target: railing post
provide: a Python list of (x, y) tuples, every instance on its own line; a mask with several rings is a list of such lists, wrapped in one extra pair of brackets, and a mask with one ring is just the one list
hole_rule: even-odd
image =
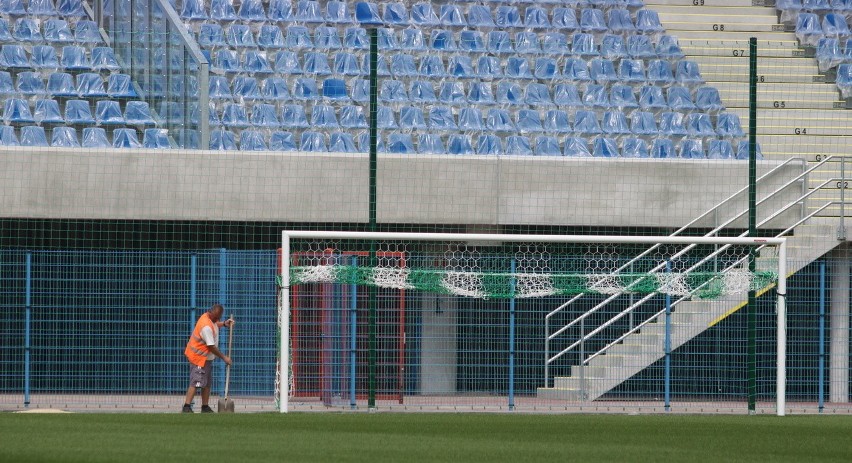
[[(350, 331), (349, 370), (350, 382), (349, 386), (350, 404), (350, 408), (354, 410), (357, 406), (356, 389), (356, 374), (357, 334), (357, 295), (358, 287), (356, 283), (352, 283), (350, 290)], [(352, 256), (352, 263), (354, 269), (358, 267), (357, 256)]]
[(826, 282), (826, 263), (823, 258), (819, 263), (819, 355), (818, 378), (818, 407), (819, 413), (823, 413), (824, 405), (825, 359), (825, 322)]
[(838, 184), (840, 191), (840, 222), (838, 226), (837, 235), (837, 240), (846, 240), (845, 215), (845, 190), (847, 186), (845, 178), (845, 156), (840, 158), (841, 164), (841, 171), (840, 180)]
[(25, 324), (24, 357), (24, 404), (26, 408), (30, 405), (31, 371), (31, 319), (32, 297), (32, 254), (28, 252), (26, 255), (26, 274), (25, 297)]
[(546, 388), (550, 387), (549, 384), (549, 346), (550, 342), (549, 327), (549, 318), (545, 315), (544, 330), (544, 387)]
[(585, 339), (585, 319), (582, 319), (580, 323), (580, 330), (579, 360), (580, 383), (580, 400), (584, 401), (586, 397), (586, 387), (584, 370), (585, 356), (585, 345), (584, 347)]
[[(670, 411), (671, 379), (671, 294), (667, 291), (665, 295), (665, 333), (664, 346), (665, 362), (664, 385), (664, 401), (665, 411)], [(671, 261), (666, 260), (666, 273), (671, 274)]]
[(516, 306), (516, 300), (514, 296), (516, 285), (516, 280), (514, 276), (516, 269), (516, 261), (512, 257), (510, 268), (510, 273), (512, 276), (510, 280), (510, 289), (512, 296), (509, 301), (509, 365), (508, 404), (509, 410), (514, 410), (515, 406), (514, 397), (515, 367), (515, 328)]
[(191, 272), (190, 279), (190, 331), (192, 330), (196, 321), (197, 299), (197, 255), (193, 254), (191, 257), (190, 268)]

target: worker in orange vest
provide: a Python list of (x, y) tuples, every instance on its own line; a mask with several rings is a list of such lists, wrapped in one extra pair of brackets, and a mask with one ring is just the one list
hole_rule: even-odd
[(202, 402), (201, 413), (213, 413), (213, 409), (209, 407), (209, 400), (211, 387), (213, 362), (217, 356), (228, 365), (232, 364), (230, 357), (222, 353), (218, 348), (219, 327), (230, 327), (234, 324), (233, 320), (220, 321), (225, 308), (220, 304), (215, 304), (199, 318), (190, 337), (184, 352), (190, 363), (190, 384), (187, 390), (182, 413), (193, 413), (191, 403), (198, 388), (201, 388)]

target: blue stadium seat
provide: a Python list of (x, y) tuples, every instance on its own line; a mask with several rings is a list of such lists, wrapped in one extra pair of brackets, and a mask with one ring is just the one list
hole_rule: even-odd
[[(409, 106), (405, 106), (400, 109), (399, 122), (400, 129), (417, 130), (423, 130), (428, 128), (422, 109), (418, 107)], [(358, 124), (360, 124), (363, 117), (363, 114), (358, 120)], [(367, 125), (365, 121), (363, 125)]]
[[(401, 31), (400, 49), (404, 50), (421, 51), (426, 50), (426, 43), (421, 29), (416, 29), (408, 28)], [(462, 31), (462, 38), (464, 39), (466, 33), (473, 33), (479, 35), (479, 33), (474, 31)]]
[(33, 68), (42, 70), (49, 69), (58, 69), (59, 65), (55, 50), (52, 46), (44, 45), (37, 45), (33, 47), (31, 56)]
[(735, 154), (729, 140), (718, 140), (714, 139), (709, 141), (707, 155), (709, 159), (735, 159)]
[(0, 42), (11, 42), (15, 40), (11, 35), (8, 22), (5, 18), (0, 17)]
[(559, 77), (559, 70), (555, 59), (551, 58), (539, 57), (534, 60), (534, 76), (539, 79), (543, 79), (547, 80), (557, 78)]
[(687, 134), (684, 124), (684, 118), (683, 114), (674, 112), (665, 112), (660, 115), (659, 129), (661, 134), (668, 136), (683, 136)]
[(27, 71), (19, 73), (17, 77), (16, 90), (21, 94), (27, 96), (34, 96), (43, 95), (46, 93), (45, 88), (45, 83), (41, 78), (40, 74), (36, 72)]
[(26, 123), (31, 123), (35, 122), (31, 111), (29, 105), (26, 100), (18, 98), (10, 98), (5, 100), (3, 111), (3, 120), (8, 124), (13, 123), (17, 124)]
[(831, 6), (829, 0), (802, 0), (802, 8), (805, 10), (812, 11), (819, 14), (825, 13), (831, 9)]
[(354, 54), (346, 52), (342, 52), (340, 53), (336, 53), (334, 57), (333, 69), (333, 73), (339, 75), (348, 76), (361, 75), (361, 71), (359, 67), (357, 59)]
[(650, 157), (655, 158), (675, 158), (675, 152), (674, 145), (671, 139), (667, 138), (657, 138), (656, 140), (655, 138), (650, 151)]
[(495, 23), (489, 7), (482, 5), (471, 5), (468, 10), (468, 25), (474, 28), (494, 27)]
[(617, 144), (613, 138), (597, 137), (592, 140), (592, 155), (595, 157), (619, 157), (620, 155)]
[(113, 148), (141, 148), (142, 146), (138, 139), (136, 130), (127, 128), (116, 128), (113, 133)]
[(537, 110), (521, 109), (516, 114), (516, 127), (520, 133), (532, 133), (541, 132), (544, 130), (542, 124), (539, 112)]
[(456, 55), (450, 57), (447, 67), (447, 73), (451, 76), (458, 78), (469, 78), (477, 76), (473, 68), (473, 64), (470, 56), (464, 55)]
[(626, 158), (646, 158), (650, 157), (649, 150), (647, 144), (644, 140), (636, 138), (626, 138), (623, 142), (621, 155)]
[(635, 59), (652, 59), (658, 56), (648, 36), (638, 35), (630, 35), (627, 40), (627, 51), (630, 56)]
[(478, 108), (466, 108), (461, 109), (458, 116), (458, 124), (459, 130), (466, 131), (480, 131), (484, 130), (483, 118), (481, 112)]
[(26, 42), (35, 43), (42, 42), (44, 39), (41, 34), (39, 26), (35, 19), (26, 17), (24, 18), (20, 18), (16, 20), (13, 35), (14, 39), (19, 42)]
[(852, 64), (840, 64), (837, 69), (836, 80), (836, 85), (840, 91), (843, 98), (848, 98), (852, 92), (849, 91), (852, 90)]
[(645, 111), (634, 111), (631, 115), (631, 120), (630, 131), (635, 134), (640, 135), (657, 135), (658, 131), (654, 116), (652, 113)]
[(814, 13), (799, 13), (796, 20), (795, 32), (796, 36), (802, 45), (816, 46), (819, 39), (824, 35), (819, 20), (819, 16)]
[(316, 105), (312, 107), (311, 120), (311, 126), (321, 128), (339, 128), (339, 125), (334, 107), (327, 105)]
[(703, 113), (692, 113), (686, 116), (686, 133), (691, 137), (711, 137), (716, 135), (716, 131), (713, 128), (713, 124), (710, 120), (710, 116)]
[(61, 115), (58, 103), (56, 100), (48, 99), (40, 99), (36, 101), (35, 108), (33, 112), (33, 118), (36, 123), (41, 124), (61, 124), (66, 122)]
[(662, 35), (659, 39), (656, 46), (656, 53), (660, 58), (675, 59), (679, 59), (685, 57), (680, 47), (676, 37), (668, 35)]
[(591, 84), (586, 87), (584, 94), (583, 92), (582, 98), (584, 105), (588, 107), (607, 108), (611, 106), (605, 86), (595, 84)]
[(507, 59), (505, 70), (506, 77), (517, 79), (532, 79), (533, 77), (527, 58), (512, 56)]
[(293, 25), (287, 27), (287, 32), (285, 38), (285, 46), (290, 49), (312, 48), (313, 44), (309, 30), (304, 26)]
[(164, 129), (150, 128), (144, 130), (142, 147), (150, 149), (169, 149), (172, 147), (168, 137), (168, 132)]
[(448, 136), (447, 145), (447, 150), (448, 154), (459, 155), (470, 155), (474, 154), (470, 139), (467, 135), (457, 134), (453, 133)]
[(92, 49), (92, 69), (100, 71), (104, 70), (111, 71), (117, 71), (121, 69), (114, 54), (113, 48), (108, 47), (96, 47)]
[(210, 99), (222, 99), (229, 100), (233, 98), (229, 83), (227, 78), (222, 76), (209, 76), (208, 95)]
[(392, 133), (388, 135), (388, 141), (386, 147), (386, 152), (394, 154), (414, 154), (416, 151), (410, 134), (396, 133)]
[(822, 29), (824, 36), (844, 38), (852, 34), (849, 28), (844, 15), (837, 13), (827, 13), (822, 20)]
[(0, 2), (0, 13), (10, 15), (15, 15), (17, 16), (26, 15), (27, 13), (23, 5), (23, 0), (4, 0)]
[(496, 54), (505, 54), (514, 52), (512, 41), (508, 33), (508, 32), (500, 30), (489, 31), (487, 38), (487, 48), (488, 52)]
[(487, 130), (494, 132), (516, 132), (516, 129), (507, 110), (492, 108), (489, 111), (486, 117), (485, 124)]
[(430, 108), (429, 117), (429, 125), (432, 130), (458, 130), (452, 111), (449, 107), (441, 106), (434, 106)]
[(541, 44), (540, 44), (538, 36), (535, 32), (519, 32), (515, 34), (515, 49), (516, 53), (525, 54), (538, 54), (542, 52)]
[(369, 102), (369, 81), (365, 79), (353, 79), (350, 83), (351, 85), (350, 96), (353, 101), (364, 103)]
[(25, 126), (21, 128), (20, 135), (20, 145), (27, 147), (47, 147), (49, 146), (44, 128), (39, 126)]
[(570, 50), (568, 46), (567, 38), (563, 33), (557, 32), (546, 32), (542, 40), (542, 51), (545, 53), (561, 55), (566, 55), (570, 53)]
[(815, 56), (819, 65), (820, 72), (825, 72), (829, 69), (834, 67), (843, 62), (846, 57), (840, 47), (840, 41), (836, 38), (824, 38), (819, 39), (816, 49)]
[(521, 86), (515, 83), (504, 81), (500, 81), (497, 86), (496, 97), (497, 103), (502, 104), (517, 105), (524, 104)]
[(103, 43), (103, 39), (100, 34), (97, 24), (93, 21), (87, 20), (79, 20), (75, 26), (75, 42), (86, 44), (99, 44)]
[(545, 29), (550, 29), (551, 27), (547, 12), (541, 7), (530, 6), (526, 8), (524, 16), (524, 27), (528, 29), (536, 28)]
[(270, 0), (268, 7), (268, 17), (271, 21), (278, 22), (292, 21), (293, 19), (291, 2), (288, 0)]
[(547, 85), (539, 83), (529, 83), (525, 90), (524, 101), (531, 106), (553, 106), (554, 104), (551, 98), (549, 88)]
[(480, 56), (477, 61), (476, 74), (482, 78), (498, 78), (503, 76), (502, 68), (498, 58), (491, 56)]
[(296, 11), (294, 15), (293, 20), (300, 22), (311, 23), (319, 23), (323, 22), (321, 6), (318, 1), (312, 0), (299, 0), (296, 6)]
[(333, 152), (354, 153), (358, 152), (352, 134), (343, 132), (334, 132), (330, 134), (329, 151)]
[(78, 139), (76, 130), (71, 127), (55, 127), (52, 129), (51, 144), (50, 142), (51, 147), (80, 148), (80, 144)]
[(104, 86), (104, 82), (100, 75), (96, 73), (81, 73), (83, 74), (78, 74), (76, 79), (77, 83), (76, 89), (78, 94), (82, 97), (103, 97), (108, 96)]
[(583, 32), (602, 33), (607, 31), (608, 29), (602, 10), (594, 8), (582, 8), (580, 15), (580, 28)]
[(698, 64), (696, 62), (688, 60), (682, 60), (677, 63), (675, 74), (675, 80), (681, 84), (697, 84), (704, 83), (700, 73)]
[(0, 125), (0, 146), (20, 146), (19, 141), (15, 133), (14, 127), (6, 125)]
[(433, 9), (431, 3), (421, 2), (412, 6), (411, 13), (411, 22), (416, 25), (421, 26), (435, 26), (440, 24), (440, 21)]
[(14, 95), (16, 91), (15, 91), (10, 72), (0, 71), (0, 94)]
[(663, 95), (663, 91), (661, 87), (654, 85), (647, 86), (643, 86), (640, 90), (639, 107), (645, 110), (660, 110), (669, 108), (665, 98)]
[(315, 28), (314, 35), (314, 48), (325, 50), (337, 49), (341, 48), (341, 40), (336, 27), (319, 26)]
[(501, 5), (497, 7), (495, 14), (495, 23), (498, 27), (503, 29), (510, 28), (520, 28), (524, 27), (517, 7), (505, 5)]
[(311, 78), (297, 78), (295, 81), (292, 94), (293, 98), (299, 100), (315, 100), (319, 99), (319, 91), (315, 80)]
[(564, 143), (564, 155), (574, 157), (591, 157), (592, 155), (585, 140), (585, 139), (577, 137), (567, 137)]
[(564, 65), (562, 75), (567, 79), (574, 81), (589, 81), (592, 79), (589, 71), (587, 62), (579, 58), (567, 58)]
[(659, 17), (656, 11), (644, 9), (641, 9), (636, 12), (636, 30), (643, 33), (657, 33), (665, 31), (660, 22)]
[[(367, 128), (367, 121), (361, 106), (355, 106), (349, 105), (347, 106), (343, 106), (340, 110), (340, 126), (344, 128)], [(401, 126), (403, 122), (403, 117), (401, 114), (400, 119)], [(421, 119), (422, 117), (422, 111), (421, 113)]]
[(589, 67), (592, 80), (598, 83), (604, 83), (619, 80), (615, 70), (614, 63), (610, 60), (597, 58), (590, 61)]
[(351, 13), (346, 2), (340, 1), (329, 1), (326, 5), (326, 13), (325, 18), (327, 22), (338, 24), (349, 24), (353, 22)]
[(26, 52), (22, 46), (11, 44), (4, 44), (0, 49), (0, 68), (31, 68)]
[(553, 28), (557, 29), (573, 31), (580, 29), (579, 23), (576, 17), (575, 10), (572, 8), (557, 7), (552, 9), (552, 19), (551, 24)]
[(623, 38), (621, 36), (610, 34), (605, 34), (601, 41), (601, 47), (600, 54), (602, 58), (613, 60), (627, 57), (628, 53), (626, 45)]
[(290, 104), (288, 105), (282, 105), (281, 120), (282, 126), (290, 128), (306, 128), (311, 126), (308, 122), (303, 105)]
[(457, 47), (452, 31), (442, 30), (433, 30), (430, 36), (430, 48), (434, 50), (449, 51), (455, 51)]
[(578, 56), (596, 56), (600, 54), (595, 44), (594, 37), (592, 34), (584, 33), (577, 33), (573, 35), (572, 41), (571, 54)]
[(426, 133), (424, 134), (420, 134), (418, 140), (418, 152), (422, 154), (446, 154), (446, 150), (440, 136), (435, 134)]
[(669, 85), (674, 82), (674, 79), (670, 62), (668, 60), (657, 59), (648, 61), (648, 74), (647, 79), (651, 84), (658, 85)]
[(210, 136), (210, 150), (237, 150), (236, 139), (234, 133), (227, 130), (220, 129), (211, 131)]
[(376, 115), (377, 127), (380, 129), (395, 129), (399, 128), (396, 121), (393, 109), (387, 106), (379, 106)]
[(269, 148), (272, 151), (296, 151), (297, 149), (292, 132), (275, 131), (270, 135)]
[(287, 82), (283, 78), (277, 77), (271, 77), (264, 80), (261, 85), (263, 98), (272, 101), (281, 101), (290, 99), (290, 95), (287, 86)]
[(204, 23), (200, 25), (198, 36), (198, 42), (200, 46), (205, 48), (226, 46), (223, 29), (222, 29), (221, 25), (213, 23)]
[(250, 124), (247, 113), (246, 107), (241, 104), (231, 103), (225, 103), (222, 113), (222, 122), (225, 127), (248, 127)]
[(691, 96), (689, 89), (682, 86), (671, 86), (667, 91), (667, 99), (669, 107), (676, 110), (692, 110), (696, 109)]
[(630, 12), (624, 8), (612, 8), (607, 13), (607, 25), (609, 30), (616, 33), (630, 33), (636, 30), (636, 28), (631, 18)]
[(631, 133), (627, 123), (627, 119), (624, 113), (620, 111), (608, 111), (603, 114), (601, 126), (603, 133), (611, 135), (622, 135)]
[(98, 127), (88, 127), (83, 129), (81, 146), (84, 148), (110, 148), (105, 129)]
[(390, 28), (377, 28), (377, 41), (378, 49), (382, 51), (389, 50), (395, 50), (399, 48), (399, 46), (394, 29)]
[(257, 46), (255, 42), (250, 28), (248, 25), (238, 24), (233, 24), (228, 29), (226, 37), (227, 43), (229, 46), (237, 48), (253, 48)]
[(262, 99), (263, 97), (260, 92), (260, 89), (256, 78), (243, 76), (235, 76), (233, 80), (233, 96), (245, 100), (253, 100)]
[(69, 70), (91, 70), (92, 66), (84, 48), (80, 46), (65, 46), (62, 50), (62, 54), (60, 62), (62, 68)]
[(389, 102), (408, 102), (408, 97), (403, 82), (399, 80), (383, 80), (380, 87), (378, 97), (380, 101)]
[(706, 159), (702, 140), (698, 139), (686, 139), (681, 142), (679, 157), (686, 159)]
[(263, 7), (263, 4), (261, 0), (241, 0), (240, 7), (238, 13), (239, 18), (245, 21), (265, 21), (267, 17)]
[[(384, 55), (379, 54), (377, 58), (377, 75), (381, 77), (389, 76), (390, 72)], [(369, 54), (364, 54), (362, 61), (362, 71), (365, 75), (369, 75), (370, 67)]]
[(602, 131), (597, 119), (597, 115), (594, 111), (582, 110), (578, 110), (575, 115), (574, 131), (581, 134), (588, 135), (600, 134)]
[(327, 152), (327, 150), (324, 133), (310, 131), (306, 131), (301, 134), (300, 150), (306, 152)]
[(513, 135), (506, 137), (506, 146), (505, 153), (509, 155), (519, 155), (528, 156), (533, 154), (529, 137)]
[(309, 52), (304, 53), (304, 66), (303, 70), (305, 74), (324, 75), (330, 75), (332, 72), (325, 53)]
[[(63, 97), (76, 96), (78, 95), (74, 85), (72, 76), (67, 73), (52, 73), (48, 78), (47, 92), (51, 95)], [(0, 93), (3, 93), (4, 84), (4, 73), (0, 73)], [(9, 79), (9, 88), (11, 88), (11, 79)], [(5, 73), (7, 77), (9, 73)]]
[(158, 113), (164, 122), (177, 125), (184, 125), (184, 118), (183, 105), (177, 102), (161, 101), (160, 104)]
[(296, 53), (291, 51), (281, 51), (275, 55), (275, 72), (281, 74), (301, 74), (303, 73), (300, 62)]
[(632, 59), (622, 59), (619, 64), (618, 75), (620, 81), (632, 83), (641, 83), (646, 81), (644, 63), (642, 60)]
[(156, 125), (156, 121), (154, 120), (148, 103), (144, 101), (128, 101), (126, 104), (124, 116), (127, 124), (132, 125)]
[(355, 5), (355, 18), (357, 22), (367, 25), (379, 25), (383, 23), (379, 13), (378, 7), (375, 3), (365, 2), (357, 2)]
[(28, 2), (27, 13), (31, 16), (45, 16), (50, 17), (59, 15), (57, 11), (52, 0), (31, 0)]
[(500, 155), (504, 154), (501, 140), (498, 136), (490, 134), (481, 134), (477, 137), (475, 153), (479, 155)]
[(341, 79), (327, 79), (323, 82), (322, 91), (323, 98), (338, 101), (344, 101), (349, 100), (349, 98), (345, 81)]
[(722, 113), (717, 116), (716, 128), (716, 132), (719, 136), (726, 137), (742, 137), (745, 135), (741, 127), (740, 120), (736, 114), (730, 113)]
[[(749, 143), (747, 140), (743, 140), (738, 143), (736, 159), (741, 160), (749, 160)], [(756, 157), (757, 160), (763, 160), (764, 158), (759, 142), (755, 145)]]
[(125, 125), (125, 119), (123, 115), (118, 101), (112, 100), (101, 100), (96, 102), (95, 120), (100, 125)]
[(400, 26), (409, 24), (409, 14), (404, 4), (402, 3), (383, 3), (383, 20), (385, 24)]
[(87, 13), (83, 7), (81, 0), (57, 0), (57, 9), (60, 15), (64, 17), (88, 17)]
[(717, 111), (725, 109), (720, 97), (718, 90), (714, 87), (703, 86), (705, 87), (700, 87), (696, 90), (695, 99), (695, 104), (698, 109), (705, 111)]
[(204, 0), (183, 0), (181, 9), (180, 10), (180, 17), (185, 20), (205, 20), (209, 18), (205, 6)]
[(238, 19), (233, 5), (231, 0), (212, 0), (210, 11), (210, 18), (222, 21), (233, 21)]
[(408, 54), (396, 54), (391, 57), (390, 70), (391, 74), (396, 78), (407, 77), (411, 77), (419, 75), (415, 64), (414, 57)]
[(611, 87), (610, 94), (610, 104), (614, 107), (622, 109), (631, 109), (639, 107), (639, 105), (637, 101), (632, 86), (617, 84)]
[(269, 49), (276, 48), (284, 48), (285, 44), (284, 41), (284, 37), (279, 27), (274, 25), (263, 25), (258, 33), (257, 44), (261, 48)]
[(260, 132), (253, 130), (247, 130), (242, 131), (240, 134), (240, 138), (239, 147), (240, 151), (267, 151), (268, 149), (264, 137)]
[(567, 133), (572, 131), (567, 112), (562, 110), (550, 110), (546, 112), (543, 123), (544, 131), (550, 133)]
[(572, 84), (558, 84), (554, 86), (554, 103), (561, 107), (576, 107), (583, 106), (583, 102), (580, 98), (578, 90), (576, 86)]
[(447, 76), (441, 56), (434, 54), (428, 54), (420, 57), (420, 64), (418, 72), (421, 75), (434, 78)]

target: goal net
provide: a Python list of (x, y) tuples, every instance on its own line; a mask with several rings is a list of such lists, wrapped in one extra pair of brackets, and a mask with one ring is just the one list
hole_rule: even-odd
[[(363, 406), (364, 399), (374, 408), (376, 398), (404, 405), (404, 395), (429, 395), (430, 387), (424, 385), (423, 371), (439, 369), (420, 364), (430, 340), (424, 338), (427, 327), (411, 327), (408, 332), (421, 334), (416, 346), (406, 346), (406, 325), (430, 323), (427, 315), (417, 315), (429, 298), (457, 307), (477, 300), (484, 311), (503, 312), (521, 301), (542, 300), (546, 311), (569, 306), (560, 322), (569, 327), (579, 318), (592, 318), (602, 334), (588, 342), (605, 348), (593, 354), (603, 356), (608, 346), (627, 341), (641, 330), (618, 328), (618, 320), (641, 315), (644, 323), (661, 323), (664, 303), (669, 313), (684, 301), (719, 301), (714, 308), (742, 299), (748, 291), (763, 291), (777, 284), (782, 296), (784, 281), (783, 239), (537, 235), (506, 235), (289, 231), (283, 233), (279, 286), (280, 357), (276, 393), (282, 411), (286, 411), (291, 400), (318, 399), (325, 406)], [(551, 340), (571, 332), (545, 326), (560, 317), (544, 318), (545, 351), (535, 354), (548, 366), (571, 361), (565, 353), (549, 352)], [(462, 369), (458, 341), (453, 341), (455, 352), (438, 360), (456, 359), (456, 384)], [(484, 343), (514, 342), (515, 328), (508, 325), (506, 334)], [(510, 386), (498, 388), (513, 400), (514, 379), (507, 377)], [(459, 327), (445, 328), (440, 336), (458, 335)], [(589, 352), (572, 362), (585, 367)], [(508, 360), (496, 357), (492, 362), (501, 368)], [(541, 388), (553, 386), (545, 373)], [(778, 297), (779, 314), (783, 313), (783, 297)], [(488, 369), (489, 363), (476, 360), (478, 367)], [(570, 303), (581, 299), (587, 303), (570, 307)], [(585, 330), (579, 334), (581, 344), (588, 336)], [(406, 322), (406, 310), (413, 315)]]

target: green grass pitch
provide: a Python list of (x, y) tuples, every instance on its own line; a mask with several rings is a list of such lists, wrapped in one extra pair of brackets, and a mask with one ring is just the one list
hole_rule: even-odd
[(0, 415), (0, 462), (273, 462), (334, 461), (401, 462), (432, 461), (472, 462), (521, 461), (713, 461), (792, 461), (852, 461), (852, 416), (670, 416), (382, 413), (345, 414), (325, 413), (204, 415), (158, 414), (20, 414), (4, 413)]

